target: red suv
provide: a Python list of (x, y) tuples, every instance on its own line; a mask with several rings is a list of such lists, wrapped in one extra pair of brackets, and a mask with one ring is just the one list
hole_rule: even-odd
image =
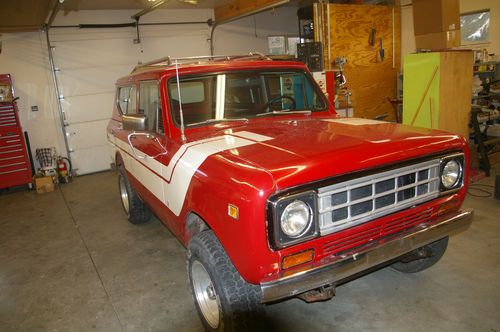
[(444, 253), (450, 232), (465, 229), (471, 224), (473, 211), (459, 209), (465, 197), (469, 168), (469, 152), (465, 138), (444, 132), (358, 118), (339, 118), (303, 63), (274, 61), (257, 54), (247, 56), (162, 59), (136, 67), (131, 74), (117, 81), (116, 106), (106, 132), (112, 147), (112, 158), (119, 171), (119, 190), (124, 210), (129, 221), (134, 224), (147, 222), (155, 214), (188, 249), (188, 274), (196, 307), (207, 330), (243, 330), (258, 320), (263, 304), (297, 296), (309, 302), (332, 298), (336, 285), (372, 268), (389, 264), (401, 272), (418, 272), (436, 263)]

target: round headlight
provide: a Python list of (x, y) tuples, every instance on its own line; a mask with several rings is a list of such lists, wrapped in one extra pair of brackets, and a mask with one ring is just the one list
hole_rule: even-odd
[(291, 203), (284, 209), (280, 219), (280, 225), (283, 232), (288, 236), (294, 238), (298, 237), (305, 233), (308, 229), (311, 224), (312, 216), (311, 208), (304, 201), (296, 200)]
[(455, 160), (451, 160), (447, 162), (446, 162), (441, 175), (441, 182), (443, 186), (447, 189), (450, 189), (454, 187), (460, 179), (461, 175), (461, 167), (460, 163)]

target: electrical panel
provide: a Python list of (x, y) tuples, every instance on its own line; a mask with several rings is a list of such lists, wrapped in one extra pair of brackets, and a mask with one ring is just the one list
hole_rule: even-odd
[(314, 72), (323, 70), (324, 61), (323, 60), (323, 48), (321, 42), (311, 42), (305, 43), (297, 44), (297, 58), (301, 61), (305, 63), (308, 67), (310, 71)]

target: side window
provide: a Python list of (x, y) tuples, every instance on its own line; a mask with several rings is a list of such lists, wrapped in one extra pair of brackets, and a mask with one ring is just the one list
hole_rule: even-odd
[(140, 83), (140, 100), (139, 113), (147, 115), (148, 123), (148, 130), (164, 134), (164, 130), (163, 119), (160, 100), (159, 95), (158, 85), (156, 81), (145, 81)]
[(125, 86), (123, 87), (119, 87), (118, 94), (118, 103), (119, 109), (122, 114), (131, 114), (136, 113), (136, 86)]

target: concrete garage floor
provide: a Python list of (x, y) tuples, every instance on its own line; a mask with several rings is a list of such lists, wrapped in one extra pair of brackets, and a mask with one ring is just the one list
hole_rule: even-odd
[[(201, 331), (202, 327), (195, 310), (188, 286), (185, 268), (185, 249), (158, 220), (139, 226), (128, 224), (122, 213), (117, 191), (116, 173), (108, 172), (82, 177), (52, 193), (41, 195), (26, 191), (0, 195), (0, 331)], [(476, 208), (476, 218), (471, 229), (452, 238), (446, 255), (435, 267), (418, 274), (403, 274), (386, 268), (337, 288), (337, 296), (332, 301), (309, 304), (295, 298), (266, 308), (271, 320), (269, 330), (292, 331), (362, 331), (366, 330), (393, 331), (473, 331), (500, 332), (500, 203), (492, 198), (478, 198), (469, 196), (464, 206)], [(492, 178), (482, 180), (480, 184), (492, 184)], [(493, 188), (483, 187), (491, 192)]]

